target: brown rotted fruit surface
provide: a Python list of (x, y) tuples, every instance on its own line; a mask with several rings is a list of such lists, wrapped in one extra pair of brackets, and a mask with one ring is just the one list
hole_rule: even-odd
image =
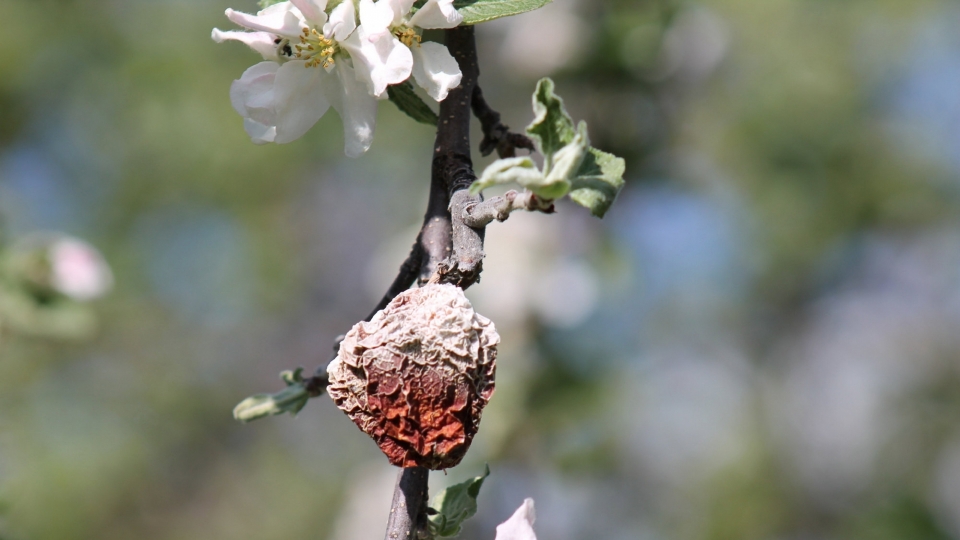
[(431, 284), (421, 288), (409, 290), (398, 296), (369, 322), (361, 322), (354, 326), (341, 343), (338, 357), (328, 367), (329, 393), (336, 403), (361, 429), (375, 440), (392, 464), (403, 467), (420, 466), (435, 470), (453, 467), (461, 461), (478, 429), (482, 411), (494, 391), (495, 359), (499, 337), (491, 321), (475, 312), (459, 287), (446, 284)]

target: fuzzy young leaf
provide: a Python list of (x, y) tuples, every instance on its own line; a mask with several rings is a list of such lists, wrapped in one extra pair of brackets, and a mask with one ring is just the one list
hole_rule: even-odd
[(593, 215), (602, 218), (614, 201), (624, 184), (625, 161), (621, 158), (594, 148), (590, 147), (572, 183), (570, 198), (575, 202), (589, 209)]
[(280, 374), (281, 379), (287, 384), (286, 388), (274, 394), (258, 394), (247, 398), (238, 404), (233, 410), (234, 418), (244, 423), (268, 416), (279, 415), (288, 412), (292, 415), (296, 415), (306, 404), (310, 397), (303, 383), (302, 368), (292, 371), (285, 371)]
[(553, 0), (455, 0), (453, 4), (464, 18), (462, 25), (472, 25), (503, 17), (516, 15), (541, 8)]
[(578, 127), (576, 134), (570, 142), (560, 149), (552, 156), (550, 169), (545, 171), (546, 177), (548, 183), (554, 183), (560, 181), (569, 181), (580, 168), (589, 147), (589, 139), (585, 122), (581, 122)]
[(258, 0), (258, 5), (259, 5), (261, 9), (265, 9), (271, 5), (279, 3), (285, 0)]
[(487, 166), (479, 178), (470, 187), (470, 193), (476, 194), (493, 185), (504, 184), (513, 182), (525, 185), (543, 183), (544, 178), (534, 162), (528, 157), (516, 157), (514, 158), (500, 159)]
[(547, 161), (545, 169), (549, 170), (549, 164), (553, 154), (571, 142), (577, 134), (574, 122), (565, 109), (563, 100), (554, 93), (555, 84), (550, 78), (543, 78), (538, 83), (533, 96), (533, 106), (535, 117), (532, 123), (525, 129), (535, 142), (540, 152)]
[(404, 82), (396, 85), (387, 86), (387, 91), (389, 99), (404, 113), (417, 122), (429, 125), (436, 126), (438, 122), (438, 115), (416, 94), (412, 85), (408, 80)]
[(429, 517), (429, 524), (432, 535), (439, 537), (450, 537), (458, 535), (463, 522), (477, 513), (477, 499), (481, 486), (490, 473), (489, 466), (487, 466), (483, 475), (471, 479), (447, 488), (434, 497), (431, 506), (437, 513)]

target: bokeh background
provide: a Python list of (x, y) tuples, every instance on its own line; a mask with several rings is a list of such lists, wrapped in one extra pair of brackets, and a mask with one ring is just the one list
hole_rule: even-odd
[[(487, 540), (526, 496), (535, 497), (541, 540), (834, 540), (960, 540), (960, 31), (960, 4), (944, 0), (558, 0), (542, 10), (480, 27), (481, 83), (489, 100), (515, 129), (531, 121), (530, 94), (539, 76), (554, 77), (574, 119), (587, 119), (594, 145), (627, 158), (627, 187), (604, 221), (566, 203), (553, 216), (517, 215), (488, 229), (484, 280), (468, 292), (478, 310), (495, 320), (502, 337), (497, 391), (465, 463), (431, 478), (434, 489), (492, 469), (464, 538)], [(252, 146), (228, 100), (228, 85), (258, 58), (238, 43), (214, 45), (209, 29), (230, 27), (224, 8), (254, 11), (254, 0), (1, 0), (0, 5), (0, 218), (7, 243), (36, 231), (64, 231), (100, 247), (116, 275), (114, 292), (94, 305), (100, 329), (87, 340), (54, 340), (4, 333), (0, 347), (0, 534), (3, 540), (89, 539), (358, 540), (381, 538), (395, 474), (377, 448), (326, 398), (314, 400), (298, 415), (239, 425), (230, 408), (248, 394), (280, 389), (279, 370), (326, 363), (335, 336), (368, 313), (412, 244), (425, 204), (433, 132), (382, 102), (374, 147), (358, 160), (343, 157), (340, 121), (332, 111), (302, 140), (285, 146)]]

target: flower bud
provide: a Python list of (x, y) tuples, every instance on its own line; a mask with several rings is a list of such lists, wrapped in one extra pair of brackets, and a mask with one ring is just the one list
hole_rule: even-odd
[(36, 293), (42, 295), (59, 294), (77, 301), (88, 301), (101, 297), (109, 291), (113, 284), (113, 276), (110, 268), (97, 249), (83, 240), (58, 233), (35, 233), (20, 240), (12, 247), (5, 263), (7, 270)]
[(460, 288), (447, 284), (431, 284), (401, 293), (370, 321), (357, 323), (341, 342), (338, 357), (328, 366), (329, 384), (327, 390), (336, 403), (361, 429), (375, 440), (392, 464), (403, 467), (420, 466), (435, 470), (453, 467), (461, 461), (478, 429), (482, 410), (494, 391), (495, 359), (499, 337), (491, 321), (475, 312)]

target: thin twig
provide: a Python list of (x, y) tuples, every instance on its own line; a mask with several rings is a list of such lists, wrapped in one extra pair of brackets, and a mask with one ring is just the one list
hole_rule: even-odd
[(421, 242), (422, 232), (414, 244), (408, 257), (402, 264), (398, 274), (387, 291), (379, 302), (367, 316), (363, 321), (370, 321), (377, 312), (383, 309), (398, 295), (409, 288), (419, 275), (424, 256), (424, 249)]
[(502, 222), (506, 220), (512, 212), (517, 210), (534, 211), (545, 213), (553, 213), (555, 208), (552, 200), (543, 199), (529, 191), (519, 192), (511, 190), (502, 195), (481, 202), (466, 206), (463, 211), (463, 220), (466, 225), (475, 228), (483, 228), (495, 220)]
[(481, 89), (478, 85), (473, 88), (471, 105), (474, 114), (480, 122), (484, 137), (480, 144), (481, 155), (486, 156), (496, 150), (500, 158), (515, 157), (517, 148), (527, 149), (532, 152), (535, 148), (532, 140), (522, 134), (511, 132), (508, 126), (501, 122), (501, 115), (486, 103)]

